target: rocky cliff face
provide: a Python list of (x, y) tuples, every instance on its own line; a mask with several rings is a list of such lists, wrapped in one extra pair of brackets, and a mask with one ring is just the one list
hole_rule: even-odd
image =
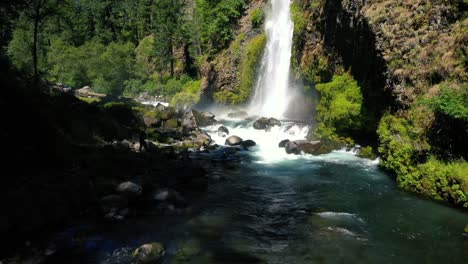
[(433, 86), (445, 81), (466, 82), (467, 78), (464, 59), (468, 38), (466, 31), (467, 21), (462, 16), (466, 5), (461, 1), (435, 0), (428, 1), (416, 0), (407, 1), (379, 0), (299, 0), (294, 3), (300, 6), (307, 23), (301, 32), (297, 32), (294, 62), (305, 77), (315, 82), (324, 82), (329, 80), (333, 74), (349, 70), (361, 85), (367, 106), (371, 112), (380, 111), (391, 104), (396, 108), (408, 108), (418, 96), (427, 92)]
[[(236, 37), (232, 42), (229, 47), (221, 52), (213, 59), (205, 62), (201, 69), (202, 80), (201, 89), (201, 105), (214, 102), (214, 92), (226, 92), (236, 94), (240, 93), (240, 77), (243, 55), (246, 51), (247, 45), (256, 37), (262, 34), (264, 28), (254, 26), (252, 22), (252, 17), (257, 10), (263, 10), (266, 0), (252, 0), (248, 5), (243, 16), (240, 20), (236, 32)], [(225, 103), (241, 103), (242, 100), (233, 102), (230, 98), (222, 102)]]

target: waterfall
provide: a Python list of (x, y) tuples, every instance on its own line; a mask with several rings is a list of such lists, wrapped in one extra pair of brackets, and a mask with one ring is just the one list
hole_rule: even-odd
[(254, 95), (250, 107), (250, 112), (253, 114), (279, 118), (283, 118), (288, 106), (290, 97), (288, 93), (289, 81), (290, 61), (293, 38), (293, 30), (294, 26), (290, 16), (290, 0), (271, 0), (271, 9), (267, 14), (265, 25), (265, 29), (267, 36), (267, 44), (263, 57)]

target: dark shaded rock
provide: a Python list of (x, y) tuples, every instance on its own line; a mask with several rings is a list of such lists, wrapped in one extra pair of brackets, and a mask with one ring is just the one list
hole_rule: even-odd
[(216, 123), (215, 116), (215, 115), (209, 112), (199, 112), (195, 110), (192, 109), (193, 114), (195, 118), (196, 122), (198, 126), (208, 126), (212, 125)]
[(268, 125), (271, 127), (277, 126), (281, 126), (281, 122), (278, 120), (274, 118), (270, 118), (268, 121)]
[(245, 149), (250, 149), (248, 148), (252, 147), (256, 145), (256, 142), (252, 140), (244, 140), (246, 141), (242, 141), (240, 145)]
[(259, 130), (266, 130), (272, 127), (277, 126), (281, 126), (281, 122), (278, 120), (274, 118), (270, 118), (262, 117), (258, 119), (253, 123), (253, 128)]
[(316, 152), (320, 149), (321, 145), (321, 142), (319, 141), (314, 141), (300, 140), (296, 140), (295, 143), (301, 151), (307, 154), (317, 155), (321, 153)]
[(112, 142), (112, 145), (115, 149), (120, 150), (127, 151), (125, 150), (130, 150), (130, 146), (131, 147), (129, 142), (125, 140), (121, 141), (116, 141)]
[(268, 128), (269, 126), (269, 122), (268, 118), (262, 117), (258, 119), (253, 123), (253, 128), (259, 130), (263, 130)]
[(285, 145), (285, 150), (287, 154), (296, 154), (296, 155), (300, 154), (300, 150), (297, 145), (294, 141), (288, 141)]
[(139, 185), (130, 181), (126, 181), (128, 182), (123, 182), (118, 185), (116, 189), (117, 192), (125, 196), (130, 197), (136, 197), (141, 195), (142, 193), (142, 186)]
[(244, 111), (238, 111), (236, 112), (232, 112), (228, 114), (228, 117), (233, 118), (244, 118), (248, 116), (248, 113)]
[(278, 147), (281, 148), (285, 148), (286, 144), (291, 140), (287, 139), (284, 139), (286, 140), (282, 140), (279, 144)]
[(285, 143), (285, 147), (286, 153), (291, 154), (295, 154), (297, 155), (302, 153), (300, 152), (303, 152), (307, 154), (318, 155), (320, 154), (321, 143), (322, 142), (318, 141), (296, 140), (294, 141), (288, 141)]
[(128, 200), (124, 196), (118, 195), (109, 195), (104, 197), (103, 197), (100, 202), (101, 208), (102, 213), (104, 214), (105, 218), (112, 219), (121, 220), (125, 216), (126, 216), (129, 212), (127, 208), (128, 204)]
[(138, 263), (153, 263), (158, 261), (164, 256), (165, 252), (163, 245), (160, 243), (153, 242), (155, 243), (146, 244), (142, 245), (133, 251), (132, 256), (136, 259)]
[(187, 203), (183, 196), (181, 195), (176, 191), (172, 189), (167, 188), (156, 190), (153, 196), (154, 200), (160, 203), (167, 203), (175, 205), (181, 207), (186, 205)]
[(224, 126), (220, 126), (218, 129), (218, 135), (222, 137), (224, 137), (228, 135), (229, 135), (229, 130)]
[(225, 142), (225, 145), (235, 146), (236, 145), (240, 145), (243, 140), (241, 140), (243, 139), (237, 136), (231, 136), (227, 138)]

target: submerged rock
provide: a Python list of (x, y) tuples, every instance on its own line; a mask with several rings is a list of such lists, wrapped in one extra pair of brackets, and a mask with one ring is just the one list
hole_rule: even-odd
[(240, 150), (236, 147), (228, 147), (224, 149), (223, 148), (223, 153), (229, 155), (237, 153)]
[(239, 145), (242, 143), (243, 139), (237, 136), (231, 136), (227, 138), (225, 142), (225, 146), (226, 145), (234, 146)]
[(218, 135), (222, 137), (227, 137), (225, 136), (229, 135), (229, 131), (228, 128), (227, 128), (224, 126), (220, 126), (217, 131), (218, 131)]
[(163, 245), (160, 243), (154, 242), (149, 244), (145, 244), (135, 249), (132, 255), (139, 263), (150, 263), (155, 262), (159, 260), (164, 256), (165, 252)]
[(242, 141), (240, 145), (245, 149), (247, 150), (248, 149), (251, 147), (256, 146), (256, 142), (252, 140), (244, 140), (246, 141)]

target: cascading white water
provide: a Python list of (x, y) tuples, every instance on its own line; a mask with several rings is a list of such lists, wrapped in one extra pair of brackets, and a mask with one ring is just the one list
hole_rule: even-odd
[(288, 106), (289, 101), (288, 96), (290, 61), (293, 38), (293, 30), (294, 26), (290, 16), (290, 0), (271, 0), (271, 10), (267, 14), (265, 26), (265, 30), (267, 35), (267, 44), (263, 58), (254, 96), (249, 110), (253, 114), (279, 118), (283, 118)]

